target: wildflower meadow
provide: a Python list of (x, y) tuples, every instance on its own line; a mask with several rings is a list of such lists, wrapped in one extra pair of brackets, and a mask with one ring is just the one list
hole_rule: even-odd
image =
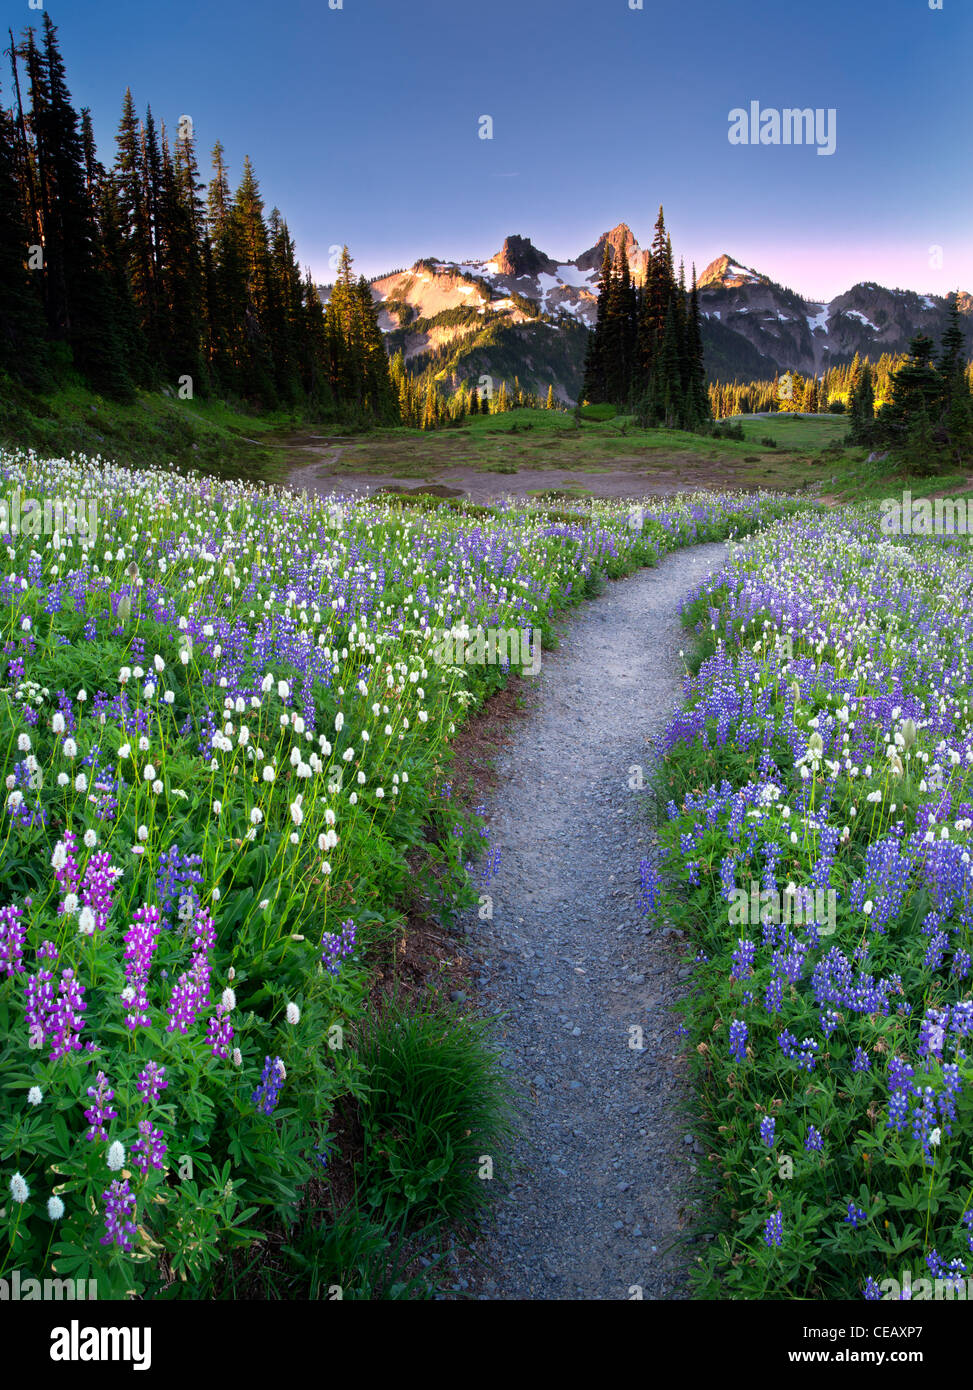
[[(973, 562), (966, 537), (886, 538), (877, 506), (803, 512), (732, 546), (728, 564), (693, 593), (683, 615), (697, 642), (687, 668), (684, 708), (671, 720), (662, 743), (663, 879), (669, 910), (690, 926), (698, 952), (686, 1020), (707, 1124), (706, 1253), (696, 1257), (696, 1290), (702, 1297), (837, 1299), (964, 1297), (973, 1258), (972, 1064), (973, 878), (973, 733), (970, 710)], [(833, 894), (834, 911), (795, 912), (797, 901), (818, 902)]]
[[(796, 509), (770, 496), (693, 496), (632, 510), (622, 503), (407, 507), (389, 500), (325, 499), (168, 471), (128, 471), (96, 458), (42, 459), (28, 452), (0, 459), (1, 490), (37, 500), (1, 540), (0, 746), (3, 750), (2, 902), (0, 902), (0, 1269), (96, 1280), (100, 1297), (220, 1296), (241, 1252), (259, 1252), (270, 1232), (287, 1232), (305, 1209), (309, 1184), (327, 1187), (335, 1162), (335, 1110), (356, 1106), (367, 1138), (358, 1177), (372, 1232), (417, 1216), (463, 1216), (475, 1157), (495, 1146), (504, 1124), (484, 1029), (461, 1017), (425, 1016), (412, 1033), (462, 1073), (461, 1053), (479, 1058), (466, 1073), (467, 1105), (444, 1106), (409, 1147), (383, 1033), (370, 1014), (369, 981), (374, 955), (403, 925), (419, 851), (435, 866), (427, 885), (443, 911), (477, 898), (478, 817), (450, 803), (449, 744), (460, 723), (507, 677), (510, 663), (446, 664), (430, 657), (441, 633), (502, 628), (531, 632), (541, 649), (553, 645), (556, 616), (604, 579), (653, 563), (669, 549), (708, 538), (740, 537)], [(965, 1032), (959, 961), (949, 917), (959, 899), (951, 886), (928, 906), (941, 920), (927, 948), (941, 953), (934, 966), (899, 967), (906, 999), (938, 970), (941, 1045), (921, 1051), (918, 1037), (899, 1073), (907, 1130), (887, 1139), (890, 1154), (909, 1153), (914, 1106), (963, 1103), (939, 1069)], [(723, 650), (702, 669), (699, 713), (718, 689), (722, 792), (687, 791), (714, 799), (703, 844), (691, 846), (707, 892), (722, 820), (735, 796), (724, 772), (738, 777), (754, 758), (757, 712), (743, 713), (734, 696), (732, 659)], [(791, 1092), (773, 1097), (749, 1077), (776, 1074), (805, 1078), (779, 1047), (768, 1066), (766, 1040), (779, 1016), (742, 1001), (755, 982), (730, 980), (726, 1011), (751, 1029), (745, 1064), (712, 1034), (715, 1075), (737, 1096), (752, 1084), (782, 1133), (799, 1123)], [(933, 669), (936, 655), (905, 648), (906, 582), (927, 593), (937, 576), (918, 565), (906, 578), (875, 551), (897, 606), (881, 628), (896, 675)], [(745, 659), (766, 685), (760, 710), (808, 711), (813, 689), (828, 679), (822, 653), (801, 657), (781, 687), (759, 656)], [(802, 849), (826, 843), (818, 823), (837, 794), (818, 764), (794, 802)], [(873, 982), (883, 1022), (855, 1024), (854, 1042), (893, 1051), (912, 1025), (897, 1009), (897, 987)], [(750, 625), (780, 590), (754, 588), (776, 542), (761, 542), (735, 562)], [(878, 887), (871, 920), (849, 904), (841, 941), (855, 920), (883, 963), (894, 938)], [(783, 1246), (761, 1255), (761, 1277), (771, 1279), (796, 1239), (803, 1159), (785, 1208)], [(894, 697), (920, 730), (901, 755), (910, 770), (931, 737), (911, 686)], [(760, 776), (785, 784), (785, 725), (763, 746)], [(821, 999), (840, 1010), (859, 968), (833, 963)], [(851, 1226), (838, 1229), (835, 1252), (863, 1250), (863, 1275), (880, 1273), (876, 1253)], [(834, 1198), (860, 1201), (877, 1240), (878, 1216), (865, 1171)], [(925, 773), (938, 809), (956, 780), (932, 750)], [(810, 1110), (832, 1149), (842, 1138), (824, 1095)], [(878, 1087), (878, 1066), (839, 1082), (862, 1102)], [(822, 618), (809, 600), (782, 614), (813, 634)], [(878, 835), (890, 836), (885, 801), (874, 809), (848, 781)], [(858, 640), (851, 611), (840, 618), (849, 672)], [(929, 1176), (920, 1157), (902, 1168), (925, 1194)], [(946, 1110), (936, 1112), (943, 1137), (933, 1172), (949, 1149)], [(805, 682), (798, 707), (786, 704), (791, 679)], [(746, 821), (749, 836), (763, 834), (771, 813)], [(797, 949), (759, 941), (757, 972), (772, 950)], [(816, 721), (833, 757), (831, 715)], [(948, 857), (956, 841), (912, 852)], [(933, 1222), (944, 1260), (955, 1250)]]

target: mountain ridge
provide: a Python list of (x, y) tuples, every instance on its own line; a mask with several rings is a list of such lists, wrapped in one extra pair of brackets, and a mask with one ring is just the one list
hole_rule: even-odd
[[(596, 321), (599, 278), (606, 244), (613, 263), (624, 253), (634, 282), (642, 284), (650, 257), (626, 222), (619, 222), (571, 260), (556, 260), (521, 233), (508, 235), (499, 250), (486, 260), (446, 261), (431, 256), (370, 281), (386, 342), (416, 366), (433, 366), (440, 377), (469, 378), (464, 361), (489, 375), (495, 358), (505, 371), (522, 356), (521, 383), (527, 388), (546, 393), (549, 383), (563, 401), (572, 402), (581, 394), (585, 336), (577, 328), (591, 329)], [(947, 297), (861, 282), (829, 300), (810, 300), (724, 250), (706, 266), (697, 281), (708, 378), (747, 379), (784, 372), (817, 373), (859, 355), (876, 359), (884, 353), (903, 353), (918, 330), (938, 341), (945, 324)], [(973, 341), (973, 295), (959, 291), (959, 306), (967, 321), (967, 336)], [(548, 352), (539, 325), (566, 338)], [(318, 287), (325, 301), (330, 286)]]

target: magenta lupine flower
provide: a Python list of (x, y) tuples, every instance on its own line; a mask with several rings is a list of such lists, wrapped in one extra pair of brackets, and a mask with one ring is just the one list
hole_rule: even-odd
[(38, 960), (43, 960), (47, 959), (54, 961), (58, 959), (59, 955), (59, 950), (55, 943), (49, 940), (44, 940), (37, 949), (36, 954)]
[(185, 1035), (189, 1026), (195, 1022), (200, 1012), (208, 1006), (210, 993), (210, 953), (215, 943), (215, 931), (210, 914), (204, 908), (197, 916), (193, 955), (189, 970), (179, 977), (170, 997), (168, 1032), (178, 1030)]
[(159, 912), (154, 906), (145, 905), (135, 911), (132, 922), (124, 936), (125, 981), (132, 992), (129, 1011), (126, 1016), (125, 1022), (130, 1029), (149, 1026), (147, 987), (152, 960), (162, 926)]
[(81, 891), (82, 903), (91, 909), (94, 915), (96, 928), (100, 931), (105, 931), (112, 904), (112, 897), (117, 881), (122, 875), (122, 870), (112, 866), (110, 853), (102, 851), (92, 855), (86, 865)]
[(116, 1092), (110, 1088), (105, 1072), (100, 1071), (96, 1074), (95, 1085), (87, 1089), (87, 1096), (93, 1100), (92, 1106), (83, 1112), (90, 1126), (85, 1136), (88, 1141), (107, 1140), (108, 1136), (106, 1125), (112, 1119), (117, 1118), (117, 1112), (110, 1106)]
[(72, 831), (66, 829), (63, 840), (57, 842), (52, 857), (51, 864), (55, 871), (55, 877), (61, 889), (62, 899), (58, 909), (59, 914), (65, 912), (64, 899), (68, 894), (76, 894), (80, 877), (80, 872), (76, 854), (77, 840)]
[(19, 905), (12, 904), (0, 909), (0, 971), (9, 977), (22, 972), (23, 949), (26, 935), (26, 925), (23, 921), (23, 910)]
[(138, 1127), (140, 1138), (131, 1146), (131, 1155), (133, 1163), (144, 1174), (151, 1168), (162, 1169), (162, 1160), (167, 1150), (167, 1146), (163, 1141), (163, 1133), (161, 1129), (154, 1128), (148, 1120), (139, 1121)]
[(55, 1006), (55, 998), (53, 982), (53, 972), (41, 968), (36, 976), (29, 976), (24, 985), (25, 1007), (25, 1019), (28, 1029), (31, 1047), (41, 1047), (51, 1027)]
[(168, 1081), (165, 1075), (166, 1068), (150, 1060), (139, 1074), (137, 1080), (137, 1088), (143, 1104), (151, 1104), (158, 1100), (162, 1090), (167, 1087)]
[(136, 1208), (136, 1196), (131, 1192), (128, 1179), (122, 1180), (115, 1179), (101, 1196), (106, 1204), (105, 1215), (106, 1234), (99, 1239), (102, 1245), (116, 1245), (126, 1252), (132, 1249), (131, 1237), (136, 1233), (136, 1226), (132, 1218)]
[(49, 1055), (51, 1060), (55, 1060), (74, 1050), (81, 1050), (80, 1033), (84, 1026), (84, 988), (77, 980), (73, 970), (67, 969), (62, 972), (58, 996), (50, 1023), (51, 1050)]
[(217, 1006), (215, 1014), (209, 1019), (207, 1031), (207, 1041), (210, 1045), (214, 1056), (225, 1059), (229, 1056), (230, 1046), (234, 1036), (234, 1032), (230, 1019), (230, 1010), (221, 1004)]

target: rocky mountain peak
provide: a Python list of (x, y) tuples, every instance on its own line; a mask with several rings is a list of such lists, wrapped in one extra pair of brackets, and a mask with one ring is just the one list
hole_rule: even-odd
[(763, 277), (756, 271), (743, 265), (727, 253), (723, 253), (707, 266), (698, 279), (698, 288), (714, 287), (719, 288), (733, 288), (760, 283)]
[(555, 262), (538, 250), (529, 239), (518, 235), (511, 235), (506, 238), (501, 249), (492, 259), (496, 266), (497, 273), (517, 278), (523, 276), (534, 276), (541, 273), (552, 273), (556, 268)]

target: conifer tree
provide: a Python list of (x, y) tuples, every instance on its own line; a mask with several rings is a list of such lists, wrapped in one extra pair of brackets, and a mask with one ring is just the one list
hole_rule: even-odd
[(42, 388), (49, 384), (50, 361), (41, 302), (38, 287), (43, 271), (28, 269), (28, 233), (15, 176), (13, 119), (0, 109), (0, 370), (22, 377), (31, 387)]
[(96, 389), (123, 400), (131, 396), (132, 387), (117, 330), (118, 309), (103, 271), (94, 211), (87, 192), (84, 154), (79, 118), (71, 104), (55, 28), (46, 11), (43, 16), (44, 43), (43, 54), (36, 48), (31, 31), (26, 52), (31, 79), (32, 119), (36, 148), (49, 331), (69, 343), (76, 363)]

